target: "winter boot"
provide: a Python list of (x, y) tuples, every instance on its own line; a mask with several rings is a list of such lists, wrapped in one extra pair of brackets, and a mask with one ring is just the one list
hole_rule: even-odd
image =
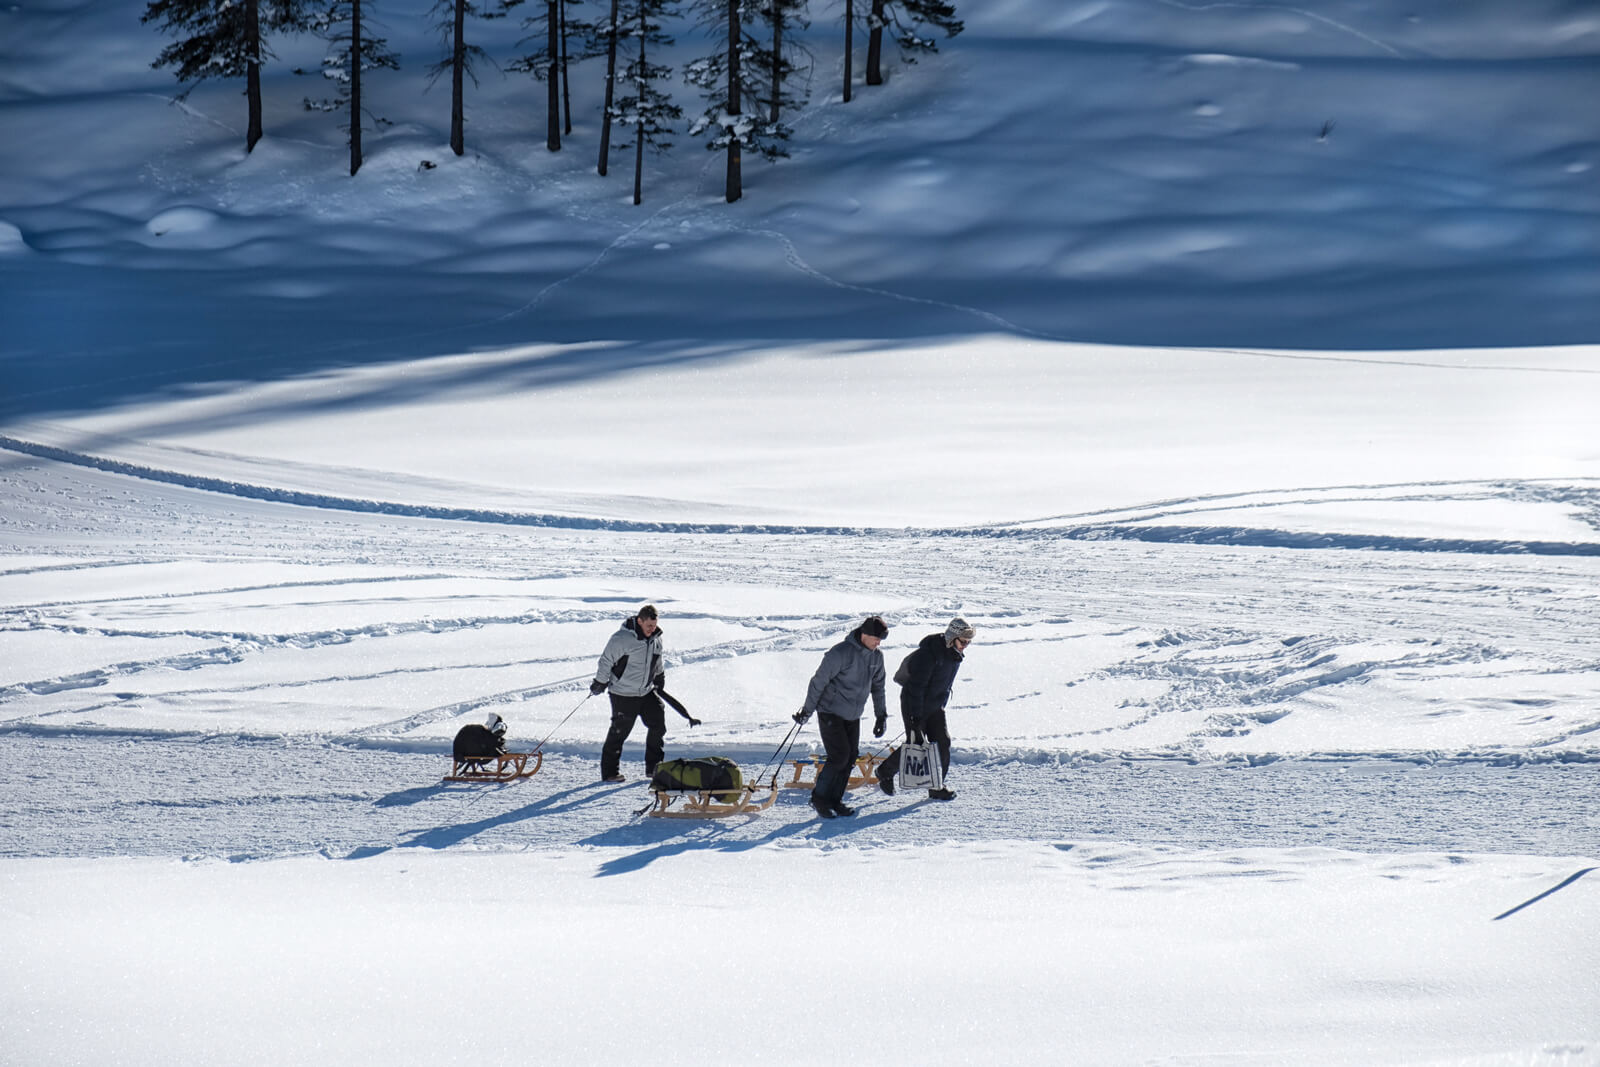
[(956, 795), (954, 792), (946, 788), (930, 789), (928, 795), (930, 799), (945, 801), (949, 801), (955, 799)]
[(832, 813), (837, 816), (854, 816), (856, 813), (856, 809), (849, 806), (840, 801), (832, 805)]
[(826, 819), (831, 819), (835, 817), (835, 813), (832, 807), (813, 795), (809, 803), (821, 818)]

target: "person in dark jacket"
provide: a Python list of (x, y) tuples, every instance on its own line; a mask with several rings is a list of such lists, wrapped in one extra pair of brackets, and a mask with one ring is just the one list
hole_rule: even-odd
[(875, 710), (875, 736), (881, 736), (887, 719), (883, 657), (878, 647), (889, 631), (881, 617), (871, 616), (826, 653), (811, 680), (803, 706), (793, 719), (802, 726), (816, 712), (826, 756), (824, 766), (818, 773), (810, 803), (823, 819), (856, 814), (854, 809), (843, 803), (843, 796), (859, 752), (860, 722), (869, 695)]
[[(901, 689), (901, 711), (908, 739), (926, 739), (939, 747), (941, 769), (947, 775), (950, 761), (951, 742), (946, 721), (946, 706), (966, 651), (975, 635), (975, 629), (962, 617), (951, 620), (944, 633), (927, 634), (907, 660), (905, 671), (907, 678)], [(893, 794), (899, 754), (897, 750), (876, 769), (880, 787), (886, 793)], [(929, 790), (930, 799), (953, 800), (956, 794), (947, 788)]]
[(657, 609), (649, 603), (624, 622), (610, 639), (600, 657), (590, 691), (593, 696), (610, 689), (611, 715), (610, 726), (602, 748), (600, 772), (604, 782), (622, 782), (627, 779), (619, 772), (623, 745), (638, 720), (643, 720), (647, 729), (644, 756), (646, 778), (652, 777), (663, 756), (665, 731), (664, 708), (656, 691), (665, 688), (663, 635), (659, 626)]

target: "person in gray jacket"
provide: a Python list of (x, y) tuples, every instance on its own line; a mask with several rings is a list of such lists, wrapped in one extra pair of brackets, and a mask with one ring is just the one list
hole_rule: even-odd
[(593, 696), (610, 689), (611, 722), (601, 753), (601, 779), (607, 782), (623, 782), (626, 778), (619, 772), (623, 745), (638, 719), (646, 724), (645, 761), (646, 778), (652, 776), (663, 756), (665, 731), (664, 709), (657, 692), (665, 687), (663, 639), (655, 606), (647, 604), (625, 621), (610, 639), (601, 655), (590, 691)]
[(853, 815), (856, 811), (843, 803), (843, 796), (859, 751), (860, 721), (869, 695), (873, 702), (875, 714), (874, 736), (882, 736), (887, 722), (884, 660), (878, 646), (888, 633), (888, 627), (880, 617), (871, 616), (825, 654), (809, 685), (805, 702), (793, 719), (802, 726), (816, 712), (826, 758), (812, 791), (811, 804), (822, 818)]

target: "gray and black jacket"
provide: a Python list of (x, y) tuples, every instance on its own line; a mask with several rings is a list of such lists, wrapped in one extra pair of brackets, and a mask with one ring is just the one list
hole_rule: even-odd
[(862, 628), (858, 627), (825, 654), (809, 685), (802, 711), (807, 715), (818, 712), (849, 720), (860, 720), (869, 694), (873, 702), (876, 717), (886, 716), (884, 659), (880, 651), (867, 648), (861, 641)]
[(619, 696), (637, 697), (646, 695), (659, 685), (665, 685), (663, 632), (659, 625), (654, 634), (647, 638), (638, 630), (636, 617), (629, 617), (610, 638), (599, 659), (595, 680), (608, 685), (611, 692)]

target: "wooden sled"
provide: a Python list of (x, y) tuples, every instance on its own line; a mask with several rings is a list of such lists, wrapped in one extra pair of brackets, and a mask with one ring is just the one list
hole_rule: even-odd
[[(815, 776), (826, 761), (824, 756), (809, 756), (788, 761), (793, 765), (793, 779), (783, 784), (783, 788), (814, 788)], [(877, 785), (876, 769), (886, 757), (875, 755), (862, 755), (856, 759), (856, 773), (849, 778), (846, 789)], [(805, 777), (809, 770), (810, 778)]]
[[(651, 789), (654, 803), (648, 812), (649, 817), (682, 818), (715, 818), (759, 812), (773, 806), (777, 793), (777, 785), (746, 784), (735, 790), (729, 789), (704, 791)], [(765, 799), (757, 800), (755, 796), (762, 790), (766, 791)], [(683, 806), (675, 810), (668, 810), (681, 801)], [(731, 794), (735, 795), (733, 800), (718, 798), (726, 798)]]
[(492, 769), (488, 766), (490, 759), (461, 760), (453, 759), (452, 773), (444, 778), (445, 782), (508, 782), (530, 777), (539, 771), (542, 764), (542, 752), (530, 753), (505, 753), (491, 759), (495, 762)]

